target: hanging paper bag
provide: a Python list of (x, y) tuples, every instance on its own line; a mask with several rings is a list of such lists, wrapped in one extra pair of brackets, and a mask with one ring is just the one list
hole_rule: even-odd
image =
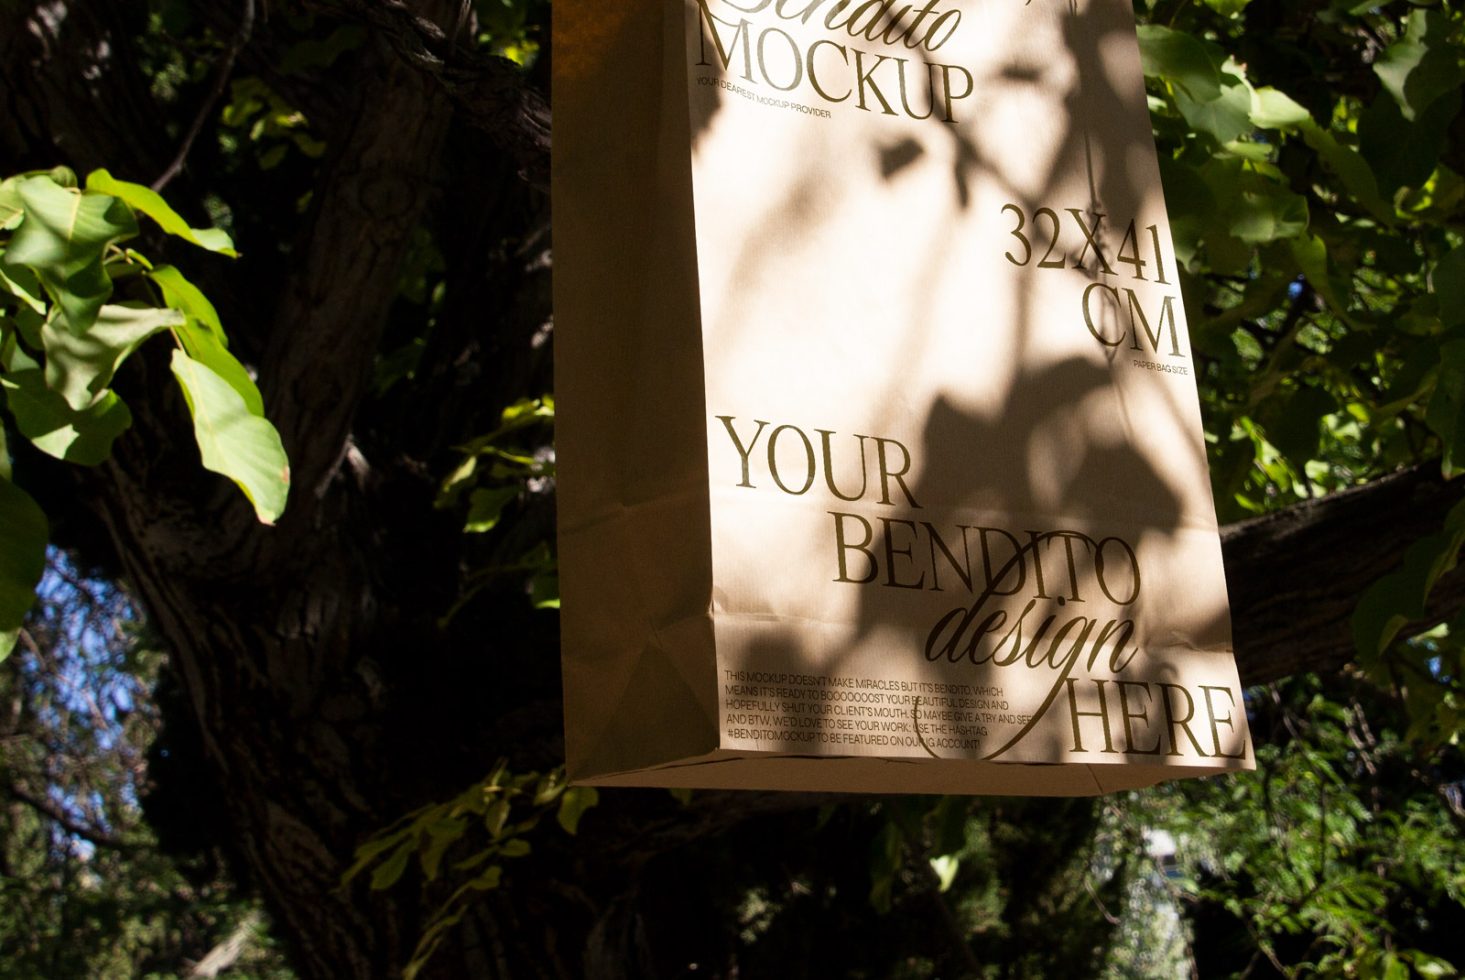
[(1091, 794), (1253, 765), (1243, 697), (1231, 652), (1228, 606), (1188, 337), (1128, 0), (557, 0), (554, 12), (554, 197), (558, 489), (567, 761), (572, 778), (590, 784), (932, 793)]

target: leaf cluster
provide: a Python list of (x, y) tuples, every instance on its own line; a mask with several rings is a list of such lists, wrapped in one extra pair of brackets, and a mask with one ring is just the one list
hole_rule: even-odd
[(1259, 731), (1258, 770), (1221, 780), (1167, 785), (1133, 799), (1131, 819), (1166, 829), (1176, 840), (1176, 855), (1164, 881), (1190, 924), (1193, 953), (1214, 975), (1230, 975), (1265, 967), (1286, 976), (1451, 977), (1465, 956), (1459, 933), (1465, 921), (1465, 852), (1460, 834), (1465, 816), (1459, 804), (1458, 783), (1465, 770), (1458, 746), (1423, 754), (1403, 736), (1410, 720), (1406, 707), (1360, 677), (1329, 686), (1307, 676), (1267, 688), (1252, 699), (1254, 731)]
[(428, 805), (408, 814), (358, 847), (353, 864), (342, 876), (342, 888), (371, 868), (370, 890), (382, 891), (396, 886), (415, 857), (424, 893), (442, 891), (431, 887), (442, 879), (450, 888), (427, 921), (403, 976), (411, 980), (422, 970), (448, 934), (468, 914), (480, 894), (501, 887), (507, 861), (528, 857), (532, 851), (530, 836), (552, 809), (558, 826), (568, 835), (576, 835), (583, 815), (599, 801), (594, 787), (569, 787), (562, 768), (548, 773), (511, 773), (502, 759), (489, 776), (446, 803)]
[[(139, 235), (138, 214), (150, 218), (164, 234), (227, 257), (236, 255), (229, 237), (219, 229), (194, 229), (155, 192), (97, 169), (82, 187), (67, 168), (20, 174), (0, 181), (0, 382), (6, 410), (0, 430), (0, 518), (9, 533), (0, 546), (0, 659), (13, 648), (44, 565), (48, 530), (43, 507), (13, 481), (7, 434), (16, 433), (34, 449), (62, 461), (94, 468), (109, 458), (115, 440), (132, 425), (131, 411), (111, 386), (121, 365), (154, 335), (168, 334), (175, 344), (170, 367), (192, 415), (194, 434), (205, 468), (232, 479), (250, 500), (261, 523), (272, 524), (283, 512), (289, 486), (289, 467), (278, 433), (264, 417), (263, 398), (245, 366), (230, 352), (224, 328), (213, 305), (174, 265), (156, 265), (125, 244)], [(129, 298), (117, 295), (125, 285)]]

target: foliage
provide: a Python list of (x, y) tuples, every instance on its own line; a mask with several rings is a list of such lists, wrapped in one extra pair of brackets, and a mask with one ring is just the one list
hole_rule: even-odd
[[(1316, 2), (1286, 9), (1248, 3), (1154, 4), (1139, 36), (1164, 177), (1198, 355), (1218, 512), (1225, 522), (1373, 480), (1406, 464), (1438, 459), (1446, 477), (1459, 473), (1465, 428), (1459, 425), (1465, 380), (1457, 362), (1465, 352), (1465, 250), (1458, 223), (1465, 196), (1465, 147), (1455, 129), (1465, 77), (1465, 15), (1448, 7)], [(1382, 578), (1361, 600), (1353, 621), (1361, 663), (1379, 683), (1399, 685), (1419, 712), (1416, 729), (1449, 740), (1459, 729), (1460, 670), (1435, 670), (1419, 647), (1393, 643), (1404, 624), (1422, 621), (1430, 589), (1454, 563), (1463, 540), (1464, 504), (1440, 532), (1412, 545), (1402, 568)], [(1451, 662), (1465, 649), (1446, 629), (1437, 636)]]
[[(475, 662), (472, 712), (506, 716), (531, 691), (553, 690), (554, 549), (546, 509), (554, 481), (552, 384), (504, 339), (544, 245), (508, 167), (459, 132), (427, 175), (435, 203), (410, 230), (386, 324), (346, 453), (372, 510), (371, 574), (392, 582), (386, 639), (352, 637), (372, 653), (341, 672), (382, 701), (406, 688), (431, 706), (432, 732), (408, 732), (403, 757), (441, 767), (460, 795), (413, 811), (363, 844), (341, 890), (363, 909), (421, 909), (411, 971), (452, 971), (440, 951), (491, 903), (585, 916), (583, 934), (633, 936), (663, 974), (1031, 977), (1225, 975), (1428, 977), (1462, 964), (1459, 729), (1465, 622), (1425, 622), (1425, 596), (1455, 562), (1465, 528), (1460, 508), (1364, 598), (1354, 622), (1359, 662), (1340, 679), (1300, 678), (1249, 696), (1261, 771), (1094, 802), (928, 799), (864, 801), (757, 819), (649, 858), (624, 843), (599, 879), (584, 871), (614, 811), (686, 823), (708, 818), (698, 800), (618, 794), (571, 840), (542, 818), (584, 805), (543, 762), (511, 762), (480, 781), (449, 733), (465, 730), (443, 663)], [(1197, 359), (1218, 509), (1223, 522), (1274, 512), (1421, 462), (1455, 475), (1465, 457), (1465, 134), (1461, 122), (1462, 11), (1447, 4), (1146, 0), (1140, 44)], [(83, 188), (67, 170), (26, 172), (0, 187), (0, 385), (6, 391), (0, 447), (0, 633), (14, 638), (43, 569), (48, 529), (103, 552), (36, 463), (37, 453), (94, 468), (128, 438), (132, 389), (165, 331), (176, 339), (172, 366), (205, 466), (234, 478), (269, 521), (284, 504), (283, 465), (251, 371), (262, 346), (243, 313), (318, 259), (301, 245), (355, 125), (339, 81), (390, 46), (415, 44), (388, 4), (351, 18), (352, 4), (275, 3), (232, 71), (220, 71), (236, 28), (225, 5), (155, 0), (128, 23), (170, 142), (202, 125), (172, 199), (229, 232), (195, 228), (145, 188), (94, 171)], [(124, 685), (144, 730), (124, 738), (76, 713), (30, 709), (29, 741), (3, 742), (0, 769), (66, 803), (68, 818), (138, 845), (127, 853), (96, 847), (23, 802), (3, 817), (5, 964), (19, 975), (130, 975), (178, 967), (239, 920), (215, 867), (185, 876), (153, 852), (122, 773), (157, 723), (142, 697), (160, 668), (139, 651), (126, 667), (87, 669)], [(475, 55), (501, 54), (537, 78), (548, 63), (547, 2), (476, 0), (458, 33)], [(5, 665), (6, 695), (67, 706), (34, 672), (61, 595), (44, 588), (21, 654)], [(417, 773), (384, 765), (340, 797), (370, 797), (377, 824), (431, 796)], [(196, 805), (181, 743), (200, 738), (188, 710), (169, 713), (175, 748), (152, 777)], [(154, 258), (177, 244), (249, 254), (238, 263), (162, 264), (130, 248), (144, 237)], [(297, 722), (284, 698), (255, 706), (271, 726)], [(311, 701), (305, 711), (360, 712), (344, 696)], [(98, 941), (66, 944), (84, 907)], [(480, 378), (497, 369), (512, 377), (485, 402)], [(292, 683), (333, 659), (287, 666)], [(540, 320), (523, 346), (543, 345), (551, 329)], [(438, 552), (440, 524), (461, 544)], [(398, 730), (362, 751), (388, 752)], [(209, 600), (245, 591), (230, 579)]]
[(145, 758), (159, 733), (161, 717), (149, 693), (164, 658), (140, 634), (127, 596), (105, 581), (85, 577), (60, 554), (52, 554), (41, 588), (41, 597), (16, 655), (0, 667), (0, 852), (0, 977), (177, 977), (233, 936), (239, 940), (232, 976), (286, 980), (290, 975), (263, 930), (263, 920), (221, 871), (217, 854), (179, 861), (160, 852), (140, 805), (149, 788)]
[(1465, 958), (1461, 929), (1465, 924), (1465, 811), (1459, 795), (1465, 760), (1458, 747), (1423, 755), (1403, 737), (1409, 718), (1405, 706), (1357, 676), (1330, 687), (1305, 676), (1257, 693), (1253, 724), (1259, 734), (1258, 771), (1223, 780), (1175, 784), (1135, 797), (1136, 820), (1168, 828), (1179, 846), (1168, 887), (1191, 925), (1194, 957), (1217, 975), (1268, 967), (1285, 976), (1452, 977)]
[[(582, 815), (598, 801), (597, 791), (590, 787), (569, 787), (562, 769), (542, 775), (535, 773), (511, 774), (502, 759), (490, 775), (447, 803), (426, 806), (406, 816), (356, 849), (356, 861), (342, 876), (343, 887), (371, 867), (370, 887), (374, 892), (390, 888), (400, 880), (415, 855), (425, 891), (442, 877), (451, 889), (432, 914), (403, 973), (405, 980), (414, 980), (452, 928), (458, 924), (480, 893), (496, 889), (504, 882), (506, 860), (528, 857), (533, 849), (529, 836), (552, 808), (560, 828), (567, 834), (576, 835)], [(465, 846), (486, 833), (486, 841), (464, 854)], [(448, 862), (444, 876), (444, 863), (450, 850), (459, 858)]]
[[(1465, 16), (1452, 6), (1318, 2), (1284, 6), (1242, 2), (1152, 3), (1140, 43), (1198, 360), (1218, 511), (1223, 521), (1263, 513), (1372, 480), (1403, 465), (1437, 460), (1446, 477), (1459, 473), (1465, 316), (1460, 297), (1465, 153), (1459, 129)], [(1425, 600), (1464, 542), (1461, 504), (1439, 532), (1411, 545), (1400, 565), (1364, 594), (1353, 619), (1359, 662), (1340, 684), (1300, 679), (1249, 697), (1260, 772), (1162, 789), (1136, 798), (1155, 825), (1170, 827), (1179, 843), (1180, 904), (1192, 926), (1192, 953), (1207, 972), (1274, 970), (1287, 976), (1446, 976), (1458, 962), (1460, 785), (1462, 638), (1459, 623), (1431, 624)], [(1430, 632), (1405, 642), (1406, 628)]]
[[(270, 525), (284, 512), (290, 470), (277, 431), (264, 417), (261, 394), (244, 366), (231, 354), (219, 316), (204, 295), (173, 265), (157, 265), (124, 244), (139, 235), (138, 214), (147, 216), (165, 233), (215, 253), (236, 255), (228, 235), (217, 229), (194, 229), (152, 189), (113, 178), (105, 169), (91, 173), (83, 188), (69, 169), (15, 175), (0, 181), (0, 380), (12, 429), (45, 454), (67, 462), (96, 467), (110, 455), (112, 444), (131, 424), (131, 413), (111, 385), (122, 364), (148, 339), (167, 330), (176, 343), (171, 366), (188, 406), (205, 468), (231, 478), (252, 502), (259, 520)], [(48, 531), (43, 509), (13, 481), (5, 436), (0, 430), (0, 512), (9, 533), (0, 548), (0, 659), (12, 650), (42, 571)], [(116, 280), (132, 281), (131, 298), (114, 297)]]
[[(1459, 395), (1445, 350), (1458, 336), (1451, 274), (1458, 237), (1452, 226), (1465, 185), (1450, 165), (1445, 129), (1459, 107), (1458, 83), (1412, 96), (1436, 95), (1417, 118), (1368, 66), (1370, 59), (1428, 40), (1442, 59), (1459, 61), (1459, 22), (1441, 10), (1415, 10), (1403, 26), (1377, 8), (1335, 4), (1313, 12), (1304, 36), (1259, 32), (1244, 19), (1196, 13), (1188, 34), (1156, 23), (1142, 28), (1141, 39), (1169, 205), (1195, 320), (1196, 347), (1206, 357), (1205, 398), (1222, 520), (1233, 519), (1363, 481), (1409, 461), (1454, 454), (1454, 424), (1447, 409)], [(1324, 46), (1350, 84), (1335, 91), (1307, 71)], [(1411, 146), (1408, 169), (1389, 170), (1400, 144)]]
[[(457, 448), (463, 460), (442, 483), (434, 506), (446, 510), (460, 510), (465, 493), (468, 499), (464, 524), (465, 534), (484, 534), (495, 529), (512, 505), (528, 494), (543, 493), (552, 488), (554, 476), (553, 449), (547, 431), (554, 419), (554, 399), (547, 395), (537, 399), (522, 399), (503, 409), (500, 427)], [(516, 562), (490, 564), (475, 570), (469, 585), (446, 618), (473, 600), (480, 590), (504, 578), (527, 579), (530, 598), (535, 609), (559, 609), (558, 567), (547, 541), (537, 541)]]

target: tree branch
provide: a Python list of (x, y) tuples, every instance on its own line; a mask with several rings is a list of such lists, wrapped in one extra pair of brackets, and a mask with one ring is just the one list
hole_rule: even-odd
[(136, 846), (102, 829), (78, 821), (65, 812), (63, 808), (42, 796), (31, 793), (17, 782), (11, 781), (7, 788), (9, 795), (17, 801), (29, 807), (44, 818), (53, 822), (68, 834), (81, 838), (97, 846), (123, 853), (131, 853), (137, 850)]
[(549, 174), (550, 114), (546, 99), (528, 85), (522, 69), (506, 59), (482, 54), (463, 44), (432, 20), (418, 15), (402, 0), (315, 0), (310, 6), (370, 25), (406, 63), (437, 82), (465, 120), (488, 135), (517, 162), (521, 175), (536, 187), (547, 188)]
[(176, 154), (170, 164), (151, 186), (154, 191), (162, 191), (183, 168), (194, 143), (229, 82), (239, 55), (250, 39), (255, 19), (255, 0), (243, 0), (243, 10), (239, 28), (218, 69), (214, 83), (195, 116)]
[[(1399, 564), (1407, 547), (1419, 538), (1440, 530), (1448, 510), (1462, 499), (1465, 483), (1443, 481), (1435, 464), (1425, 464), (1353, 489), (1295, 505), (1284, 511), (1221, 529), (1238, 667), (1243, 685), (1257, 685), (1305, 671), (1336, 671), (1355, 657), (1349, 621), (1360, 597), (1370, 585)], [(1465, 604), (1465, 573), (1459, 570), (1441, 579), (1431, 596), (1429, 614), (1441, 618)]]

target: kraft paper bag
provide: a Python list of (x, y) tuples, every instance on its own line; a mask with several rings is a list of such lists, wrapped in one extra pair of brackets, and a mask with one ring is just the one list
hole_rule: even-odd
[(567, 758), (573, 780), (602, 785), (940, 793), (1093, 794), (1253, 765), (1206, 464), (1190, 349), (1128, 0), (556, 0), (554, 45), (557, 448)]

